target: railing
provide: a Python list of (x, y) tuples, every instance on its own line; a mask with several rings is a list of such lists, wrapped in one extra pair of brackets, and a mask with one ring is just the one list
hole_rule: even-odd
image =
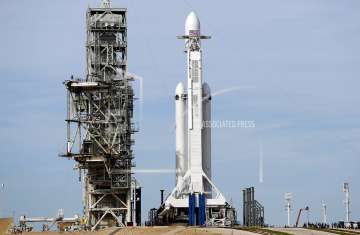
[(92, 47), (97, 46), (105, 47), (110, 46), (121, 48), (123, 48), (127, 46), (127, 42), (122, 41), (118, 41), (113, 43), (108, 43), (104, 42), (100, 43), (96, 43), (95, 41), (90, 41), (88, 45)]
[(115, 21), (95, 21), (97, 22), (93, 22), (90, 24), (90, 28), (93, 30), (115, 30), (122, 29), (126, 28), (126, 24), (121, 22)]

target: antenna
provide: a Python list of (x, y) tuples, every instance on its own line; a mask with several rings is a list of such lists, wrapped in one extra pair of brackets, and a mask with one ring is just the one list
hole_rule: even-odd
[(344, 184), (343, 182), (343, 191), (345, 194), (345, 201), (344, 201), (346, 213), (346, 217), (345, 222), (348, 223), (349, 223), (350, 219), (350, 198), (349, 187), (349, 183), (345, 182)]
[(105, 8), (111, 8), (111, 0), (102, 0), (102, 7)]
[(291, 204), (292, 197), (292, 193), (288, 193), (290, 192), (286, 193), (285, 193), (284, 197), (286, 201), (287, 205), (286, 203), (287, 215), (287, 226), (289, 227), (291, 226), (290, 221)]

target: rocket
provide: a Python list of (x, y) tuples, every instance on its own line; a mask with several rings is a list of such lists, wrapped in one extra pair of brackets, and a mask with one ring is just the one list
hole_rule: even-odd
[(177, 37), (184, 40), (187, 64), (187, 77), (186, 86), (181, 82), (176, 86), (175, 93), (175, 121), (176, 125), (175, 129), (176, 143), (176, 181), (174, 189), (166, 199), (159, 215), (162, 218), (176, 218), (183, 219), (184, 214), (188, 214), (188, 220), (190, 225), (204, 225), (207, 219), (212, 219), (212, 212), (216, 218), (227, 215), (225, 212), (229, 209), (229, 205), (220, 191), (211, 180), (212, 175), (211, 168), (211, 93), (210, 86), (203, 79), (203, 74), (202, 51), (201, 40), (211, 38), (208, 36), (201, 35), (199, 19), (193, 11), (186, 17), (185, 28), (185, 35)]
[(201, 35), (199, 17), (192, 11), (187, 17), (185, 24), (185, 36), (178, 36), (179, 39), (184, 39), (185, 43), (187, 64), (187, 85), (186, 89), (181, 81), (177, 86), (175, 92), (175, 116), (176, 128), (175, 132), (176, 138), (176, 186), (172, 194), (173, 197), (179, 199), (185, 194), (190, 193), (204, 193), (207, 199), (213, 199), (212, 193), (216, 190), (216, 199), (214, 203), (224, 204), (225, 200), (219, 191), (211, 181), (211, 92), (210, 87), (207, 83), (203, 81), (203, 73), (202, 54), (201, 39), (210, 39), (210, 36)]
[(191, 190), (195, 192), (203, 192), (210, 189), (209, 185), (203, 183), (203, 173), (205, 173), (210, 180), (211, 176), (211, 130), (208, 125), (211, 120), (211, 97), (210, 88), (207, 83), (203, 83), (201, 39), (210, 37), (200, 35), (200, 21), (194, 12), (191, 12), (186, 19), (185, 28), (185, 35), (181, 37), (185, 39), (185, 43), (187, 59), (187, 95), (181, 82), (177, 85), (175, 93), (176, 139), (176, 185), (181, 184), (187, 171), (191, 173)]

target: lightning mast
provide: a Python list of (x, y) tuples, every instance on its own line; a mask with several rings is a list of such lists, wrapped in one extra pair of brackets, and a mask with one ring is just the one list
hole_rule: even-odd
[(343, 185), (343, 191), (345, 194), (345, 199), (344, 203), (345, 205), (346, 215), (345, 222), (348, 223), (350, 222), (350, 198), (349, 187), (349, 183), (345, 182)]
[(322, 205), (323, 213), (323, 223), (326, 224), (327, 224), (327, 207), (325, 203), (323, 201)]
[(286, 202), (287, 218), (287, 226), (289, 227), (291, 226), (290, 221), (291, 210), (291, 206), (292, 194), (290, 193), (285, 193), (284, 197)]

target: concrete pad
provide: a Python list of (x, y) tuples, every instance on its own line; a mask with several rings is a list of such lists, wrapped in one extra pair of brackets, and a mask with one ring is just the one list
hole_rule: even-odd
[[(93, 232), (88, 231), (76, 232), (71, 232), (65, 233), (68, 235), (129, 235), (127, 234), (136, 235), (255, 235), (256, 233), (241, 230), (222, 228), (201, 228), (197, 227), (175, 226), (156, 226), (154, 227), (137, 227), (115, 228), (111, 228), (97, 231)], [(23, 235), (56, 235), (63, 234), (58, 232), (33, 232), (29, 233), (23, 233)]]
[(203, 229), (209, 232), (209, 234), (216, 233), (214, 234), (227, 235), (254, 235), (257, 233), (248, 232), (250, 231), (239, 230), (227, 228), (205, 228)]

